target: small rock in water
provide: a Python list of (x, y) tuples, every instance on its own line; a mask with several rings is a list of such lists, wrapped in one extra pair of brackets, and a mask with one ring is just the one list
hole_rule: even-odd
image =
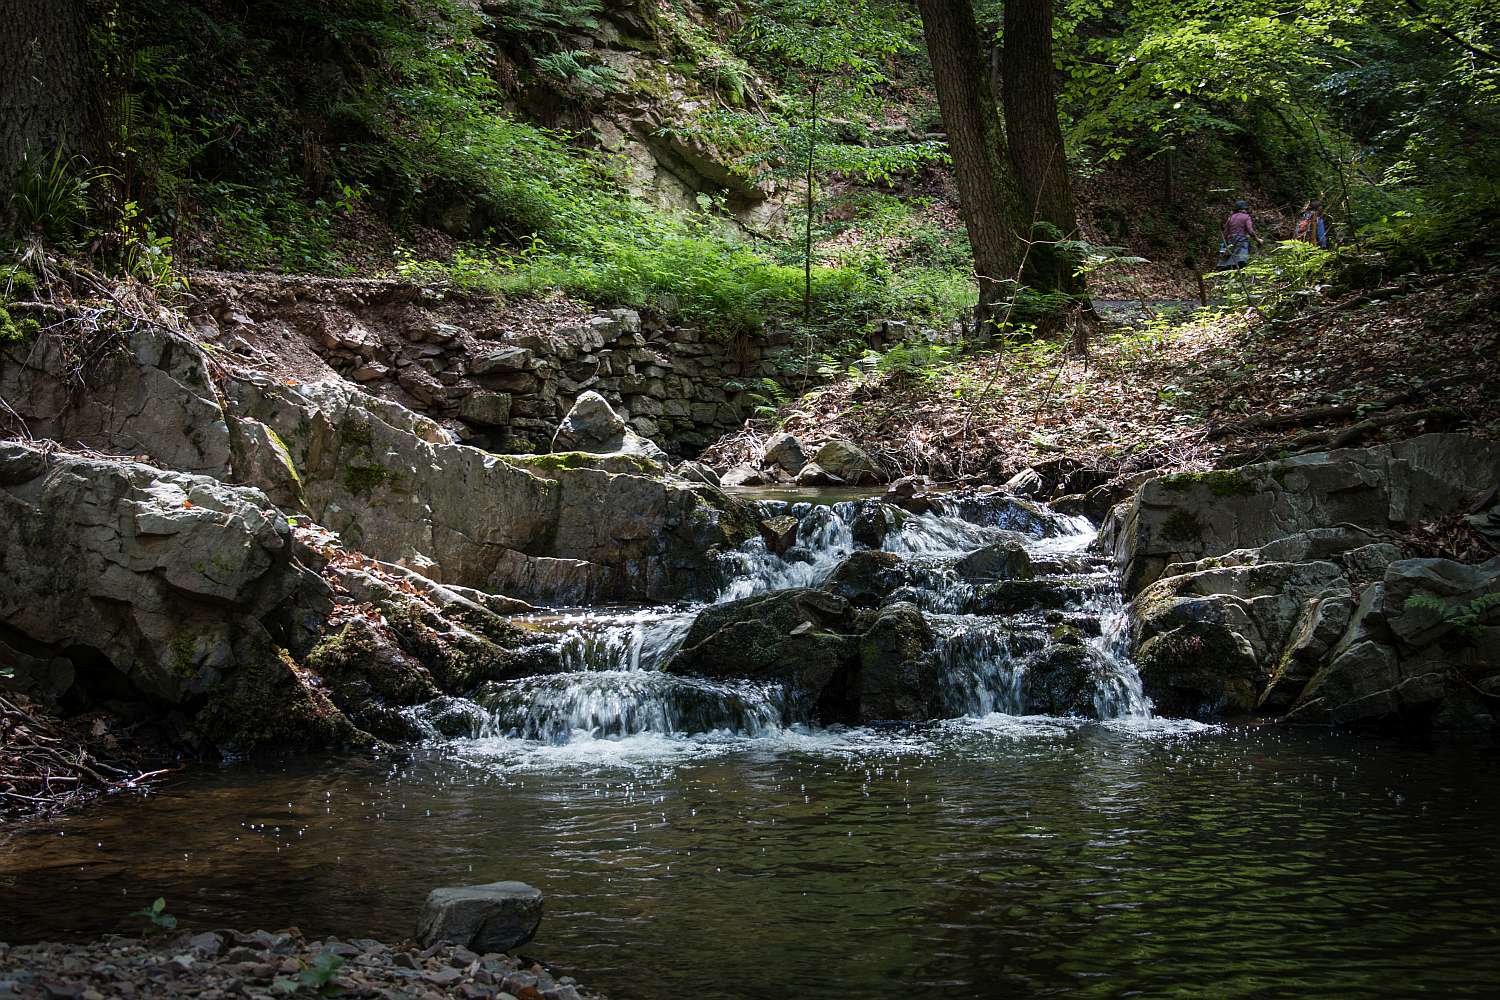
[(765, 542), (768, 551), (776, 555), (783, 555), (797, 542), (798, 520), (788, 514), (764, 520), (759, 526), (761, 535)]
[(437, 888), (430, 893), (417, 920), (417, 941), (427, 946), (444, 941), (463, 946), (480, 953), (507, 951), (531, 940), (541, 920), (543, 897), (537, 889), (520, 882), (498, 882), (479, 886)]
[(1046, 486), (1040, 474), (1034, 468), (1026, 468), (1015, 474), (1003, 485), (1004, 489), (1018, 496), (1035, 499), (1040, 499)]

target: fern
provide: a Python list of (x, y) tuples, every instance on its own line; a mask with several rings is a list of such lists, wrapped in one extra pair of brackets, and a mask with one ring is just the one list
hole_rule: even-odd
[(1449, 625), (1469, 640), (1476, 639), (1483, 625), (1482, 621), (1488, 611), (1500, 606), (1500, 592), (1485, 594), (1465, 603), (1455, 604), (1437, 596), (1425, 593), (1412, 594), (1405, 602), (1405, 609), (1429, 611), (1435, 614), (1439, 623)]

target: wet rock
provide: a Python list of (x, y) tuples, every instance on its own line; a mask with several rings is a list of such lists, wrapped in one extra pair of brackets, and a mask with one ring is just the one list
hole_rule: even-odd
[(851, 526), (851, 536), (856, 543), (874, 549), (881, 548), (887, 535), (898, 527), (901, 522), (898, 509), (886, 504), (877, 502), (863, 502), (853, 520)]
[(537, 889), (523, 883), (511, 881), (472, 886), (437, 888), (429, 893), (418, 919), (416, 938), (424, 947), (444, 942), (461, 946), (480, 953), (508, 951), (531, 940), (542, 920), (543, 896)]
[(698, 615), (679, 649), (663, 667), (669, 674), (717, 679), (745, 679), (782, 684), (799, 707), (814, 710), (824, 721), (845, 721), (847, 698), (841, 690), (835, 692), (838, 704), (830, 707), (828, 716), (819, 710), (830, 685), (841, 689), (855, 653), (853, 612), (848, 602), (838, 596), (812, 589), (793, 589), (764, 594), (708, 607)]
[(896, 554), (872, 549), (854, 551), (843, 560), (824, 584), (822, 588), (857, 607), (874, 607), (884, 602), (894, 591), (912, 581), (910, 569), (904, 558)]
[(778, 555), (784, 555), (797, 541), (799, 524), (796, 518), (788, 515), (784, 515), (766, 519), (760, 525), (760, 533), (769, 552)]
[(893, 720), (919, 721), (944, 715), (941, 669), (933, 656), (937, 643), (936, 635), (919, 609), (909, 602), (896, 602), (882, 608), (859, 641), (860, 667), (858, 685), (860, 721)]
[(924, 477), (907, 476), (897, 480), (888, 487), (884, 498), (886, 502), (909, 513), (918, 514), (929, 513), (936, 509), (936, 504), (929, 494), (930, 482)]
[(867, 454), (851, 442), (835, 439), (821, 446), (812, 458), (812, 463), (828, 474), (835, 477), (843, 484), (858, 485), (876, 482), (881, 478), (879, 468)]
[(763, 464), (769, 467), (775, 467), (795, 476), (808, 462), (800, 442), (796, 437), (788, 433), (783, 432), (772, 435), (765, 443)]
[(814, 461), (804, 466), (795, 477), (795, 481), (798, 486), (809, 487), (827, 487), (844, 485), (846, 481)]
[(1086, 581), (1015, 579), (977, 586), (965, 609), (971, 613), (1001, 615), (1080, 608), (1092, 597), (1102, 592), (1108, 585), (1099, 581)]
[(1050, 645), (1028, 659), (1022, 681), (1023, 702), (1028, 713), (1069, 716), (1097, 717), (1095, 697), (1100, 685), (1108, 675), (1108, 668), (1098, 653), (1080, 641)]
[(1008, 540), (995, 543), (966, 555), (955, 564), (954, 569), (964, 579), (971, 582), (984, 582), (997, 580), (1028, 579), (1034, 575), (1030, 557), (1024, 545), (1018, 541)]

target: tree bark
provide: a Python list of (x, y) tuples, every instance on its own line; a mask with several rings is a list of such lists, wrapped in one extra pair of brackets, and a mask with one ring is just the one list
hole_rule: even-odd
[(0, 0), (0, 176), (8, 176), (28, 153), (33, 158), (50, 157), (57, 150), (94, 156), (98, 151), (99, 112), (89, 50), (88, 23), (84, 0)]
[[(1053, 37), (1053, 0), (1005, 0), (1003, 19), (1002, 91), (1008, 145), (1021, 197), (1024, 219), (1049, 224), (1070, 239), (1076, 238), (1078, 227), (1062, 132), (1058, 119), (1054, 78)], [(1034, 232), (1024, 277), (1028, 285), (1041, 291), (1060, 291), (1080, 296), (1085, 288), (1072, 255), (1060, 253), (1046, 243), (1057, 236)]]
[(1017, 231), (1017, 221), (1022, 217), (1020, 196), (1010, 164), (990, 76), (982, 55), (971, 0), (919, 0), (925, 38), (961, 204), (961, 209), (973, 252), (980, 296), (975, 319), (980, 326), (998, 318), (998, 305), (1018, 276), (1024, 255)]

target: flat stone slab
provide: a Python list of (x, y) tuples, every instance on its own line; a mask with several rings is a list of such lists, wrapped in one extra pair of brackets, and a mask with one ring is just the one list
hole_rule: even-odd
[(425, 947), (443, 940), (478, 953), (505, 952), (531, 941), (542, 918), (543, 894), (532, 886), (516, 881), (503, 881), (484, 885), (438, 888), (431, 891), (418, 918), (416, 939)]

